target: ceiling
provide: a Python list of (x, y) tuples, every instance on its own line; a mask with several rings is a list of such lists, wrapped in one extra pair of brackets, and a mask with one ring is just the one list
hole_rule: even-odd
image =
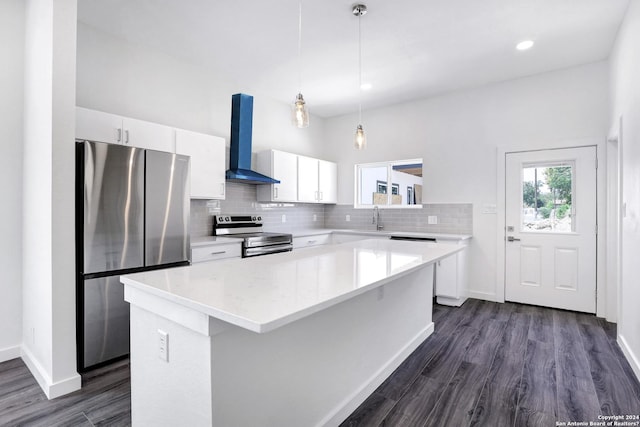
[[(372, 83), (372, 89), (362, 92), (363, 110), (432, 96), (443, 93), (603, 60), (608, 57), (629, 0), (364, 0), (369, 12), (362, 18), (362, 81)], [(97, 29), (211, 69), (237, 83), (239, 87), (286, 102), (292, 102), (299, 89), (299, 70), (302, 71), (302, 91), (312, 114), (329, 117), (357, 111), (359, 98), (358, 79), (358, 18), (351, 13), (353, 0), (303, 0), (302, 59), (298, 62), (298, 0), (78, 0), (78, 20)], [(527, 51), (517, 51), (514, 45), (525, 39), (535, 40), (535, 46)]]

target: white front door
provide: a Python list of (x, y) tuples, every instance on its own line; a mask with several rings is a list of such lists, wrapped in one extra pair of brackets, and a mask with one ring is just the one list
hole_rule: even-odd
[(505, 178), (506, 191), (505, 210), (506, 227), (505, 252), (505, 299), (509, 301), (592, 313), (596, 312), (596, 240), (597, 236), (596, 207), (596, 176), (597, 168), (596, 147), (575, 148), (512, 153), (506, 153)]

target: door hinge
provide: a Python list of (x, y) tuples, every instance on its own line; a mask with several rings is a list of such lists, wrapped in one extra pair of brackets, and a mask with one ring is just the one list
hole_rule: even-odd
[(595, 234), (598, 235), (598, 224), (596, 224), (595, 227)]
[(595, 168), (597, 171), (598, 167), (598, 159), (596, 156), (595, 161)]

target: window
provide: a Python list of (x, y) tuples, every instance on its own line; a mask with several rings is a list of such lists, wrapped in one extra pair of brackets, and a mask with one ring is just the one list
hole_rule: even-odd
[(572, 219), (575, 214), (573, 210), (574, 178), (574, 169), (573, 162), (560, 163), (524, 165), (522, 169), (522, 212), (521, 231), (528, 232), (574, 232), (574, 225)]
[(412, 208), (421, 207), (423, 178), (422, 173), (422, 159), (412, 159), (397, 161), (360, 164), (355, 166), (356, 187), (354, 204), (355, 208), (364, 208), (376, 206), (394, 208)]

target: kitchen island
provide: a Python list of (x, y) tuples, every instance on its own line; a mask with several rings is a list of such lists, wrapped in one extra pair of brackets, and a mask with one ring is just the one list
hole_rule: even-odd
[(258, 257), (209, 262), (186, 267), (132, 274), (120, 278), (125, 286), (125, 298), (131, 305), (131, 362), (132, 420), (134, 425), (245, 426), (296, 426), (337, 425), (374, 391), (413, 350), (433, 332), (432, 307), (434, 263), (461, 250), (460, 245), (383, 240), (376, 239), (316, 247), (301, 251)]

